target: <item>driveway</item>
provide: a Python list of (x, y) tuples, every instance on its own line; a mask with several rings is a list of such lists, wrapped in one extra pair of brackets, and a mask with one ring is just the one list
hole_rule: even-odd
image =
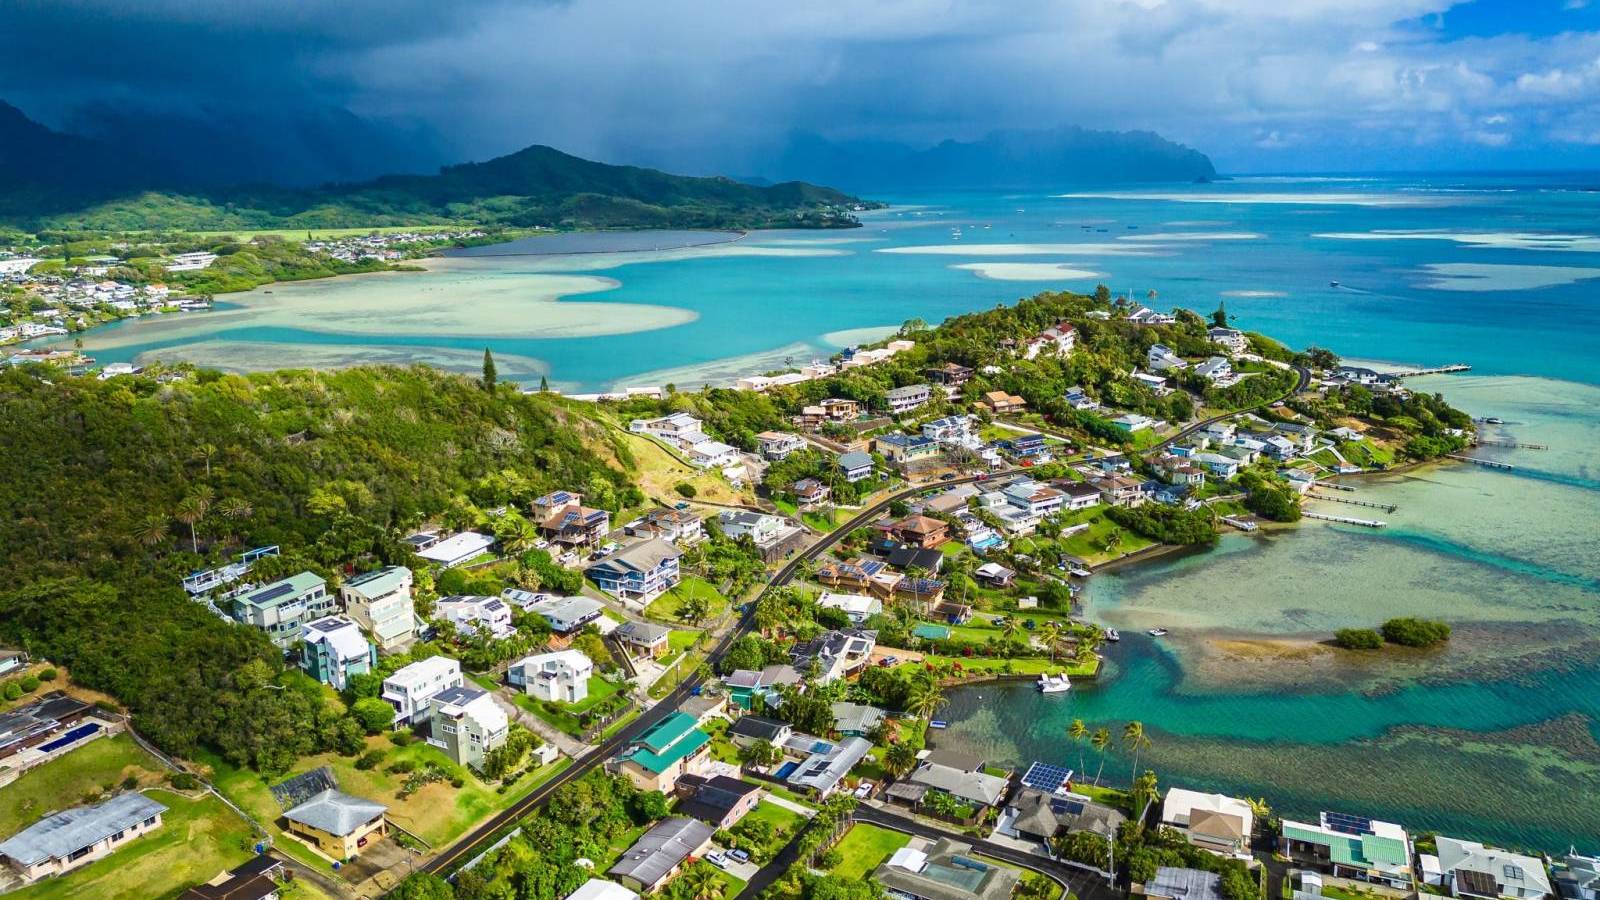
[(510, 719), (522, 725), (569, 757), (577, 758), (592, 749), (591, 745), (584, 743), (560, 730), (518, 706), (511, 699), (515, 694), (516, 689), (503, 685), (490, 695), (494, 701)]

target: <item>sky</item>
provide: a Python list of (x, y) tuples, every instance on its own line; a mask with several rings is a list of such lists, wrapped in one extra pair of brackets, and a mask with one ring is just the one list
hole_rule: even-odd
[(484, 159), (539, 142), (592, 158), (699, 172), (755, 174), (797, 130), (840, 140), (888, 140), (920, 145), (1002, 129), (1081, 127), (1152, 130), (1208, 153), (1222, 172), (1600, 168), (1600, 0), (805, 0), (567, 0), (560, 2), (377, 0), (7, 0), (0, 40), (0, 97), (53, 127), (79, 127), (86, 109), (113, 107), (126, 113), (259, 115), (270, 120), (331, 108), (431, 136), (448, 159)]

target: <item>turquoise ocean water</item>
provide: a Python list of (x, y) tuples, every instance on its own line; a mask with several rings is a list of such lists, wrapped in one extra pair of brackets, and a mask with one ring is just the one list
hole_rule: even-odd
[[(230, 300), (241, 316), (123, 324), (87, 337), (88, 350), (104, 361), (183, 354), (200, 345), (225, 358), (315, 359), (320, 364), (429, 354), (471, 369), (486, 343), (502, 358), (501, 373), (547, 376), (569, 391), (668, 381), (688, 386), (833, 351), (841, 342), (914, 317), (932, 321), (1051, 288), (1092, 289), (1095, 283), (1208, 313), (1223, 301), (1241, 326), (1360, 359), (1473, 365), (1473, 374), (1418, 380), (1478, 415), (1505, 418), (1497, 436), (1549, 444), (1549, 451), (1483, 450), (1518, 467), (1509, 472), (1453, 465), (1369, 484), (1364, 493), (1400, 505), (1383, 532), (1310, 525), (1263, 537), (1228, 536), (1215, 551), (1173, 558), (1093, 579), (1088, 615), (1134, 632), (1161, 623), (1175, 634), (1160, 644), (1135, 635), (1110, 651), (1107, 676), (1064, 697), (1041, 697), (1024, 686), (979, 686), (952, 692), (940, 744), (978, 749), (999, 762), (1080, 762), (1063, 729), (1074, 716), (1115, 729), (1139, 718), (1155, 742), (1142, 758), (1168, 783), (1267, 797), (1281, 812), (1305, 816), (1330, 807), (1546, 850), (1600, 846), (1600, 463), (1600, 176), (1450, 176), (1427, 178), (1264, 178), (1066, 196), (981, 194), (885, 197), (895, 205), (852, 232), (755, 234), (733, 244), (659, 254), (627, 236), (585, 237), (582, 250), (617, 248), (629, 253), (452, 259), (444, 272), (360, 281), (363, 287), (283, 286)], [(1397, 613), (1443, 616), (1458, 628), (1448, 651), (1353, 662), (1319, 651), (1264, 657), (1231, 641), (1318, 641), (1340, 626), (1372, 624)], [(439, 316), (488, 316), (484, 289), (503, 301), (482, 326), (390, 333), (381, 324), (384, 303), (441, 285)], [(563, 302), (515, 304), (577, 274), (593, 317), (619, 311), (607, 334), (533, 337)], [(312, 326), (271, 309), (297, 291), (337, 312), (345, 291), (359, 291), (363, 315)], [(1105, 777), (1126, 781), (1128, 763), (1113, 752)]]

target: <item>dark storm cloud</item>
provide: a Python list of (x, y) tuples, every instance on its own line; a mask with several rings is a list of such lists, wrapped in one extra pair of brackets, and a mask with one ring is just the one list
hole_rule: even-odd
[(480, 158), (537, 141), (608, 159), (745, 173), (797, 128), (845, 138), (929, 141), (1007, 127), (1150, 128), (1210, 151), (1223, 167), (1335, 167), (1433, 159), (1447, 146), (1456, 164), (1585, 155), (1600, 145), (1600, 38), (1581, 9), (1533, 36), (1477, 19), (1453, 34), (1455, 0), (884, 0), (876, 2), (745, 0), (571, 0), (566, 3), (229, 0), (12, 0), (0, 15), (0, 96), (58, 125), (89, 102), (131, 108), (265, 111), (340, 108), (377, 120), (415, 120), (446, 136), (455, 152)]

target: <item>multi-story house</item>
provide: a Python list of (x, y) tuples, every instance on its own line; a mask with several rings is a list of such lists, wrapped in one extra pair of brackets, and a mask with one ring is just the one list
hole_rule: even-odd
[(536, 499), (532, 505), (532, 512), (542, 535), (553, 542), (573, 546), (596, 546), (604, 540), (611, 529), (610, 513), (606, 511), (582, 506), (582, 494), (563, 491), (556, 491)]
[(415, 638), (415, 613), (412, 593), (413, 576), (409, 568), (390, 566), (357, 576), (340, 586), (340, 596), (347, 614), (370, 633), (379, 650), (388, 653), (404, 650)]
[(433, 696), (430, 701), (431, 734), (430, 743), (440, 747), (456, 762), (481, 771), (487, 754), (505, 742), (510, 723), (506, 714), (486, 691), (473, 686), (460, 686), (447, 689)]
[(585, 572), (601, 589), (621, 599), (642, 605), (647, 604), (677, 584), (680, 580), (679, 559), (682, 552), (668, 542), (658, 539), (650, 539), (624, 548), (605, 559), (588, 567)]
[(347, 686), (349, 677), (356, 674), (368, 674), (376, 668), (377, 649), (367, 640), (358, 624), (348, 616), (336, 615), (312, 621), (303, 626), (302, 635), (301, 668), (310, 676), (341, 691)]
[(891, 389), (886, 392), (885, 397), (886, 403), (890, 412), (896, 416), (916, 409), (926, 404), (930, 401), (932, 394), (931, 386), (927, 384), (914, 384)]
[(259, 587), (247, 587), (231, 596), (235, 619), (261, 630), (281, 649), (288, 651), (301, 637), (302, 627), (307, 623), (336, 612), (335, 597), (327, 592), (325, 580), (308, 571)]
[(528, 696), (547, 701), (576, 703), (588, 698), (588, 681), (594, 672), (594, 665), (588, 656), (577, 650), (570, 649), (528, 656), (512, 664), (506, 673), (509, 684), (522, 687)]
[(434, 606), (436, 615), (454, 625), (458, 633), (465, 635), (482, 634), (494, 639), (505, 639), (515, 633), (511, 608), (502, 598), (470, 595), (450, 595), (439, 599)]
[(395, 708), (395, 727), (403, 727), (425, 720), (429, 711), (429, 703), (435, 695), (450, 688), (463, 686), (463, 678), (458, 661), (444, 656), (434, 656), (403, 667), (384, 680), (380, 696)]
[(757, 435), (758, 444), (762, 456), (769, 460), (781, 460), (805, 447), (805, 441), (795, 434), (784, 432), (766, 431)]

